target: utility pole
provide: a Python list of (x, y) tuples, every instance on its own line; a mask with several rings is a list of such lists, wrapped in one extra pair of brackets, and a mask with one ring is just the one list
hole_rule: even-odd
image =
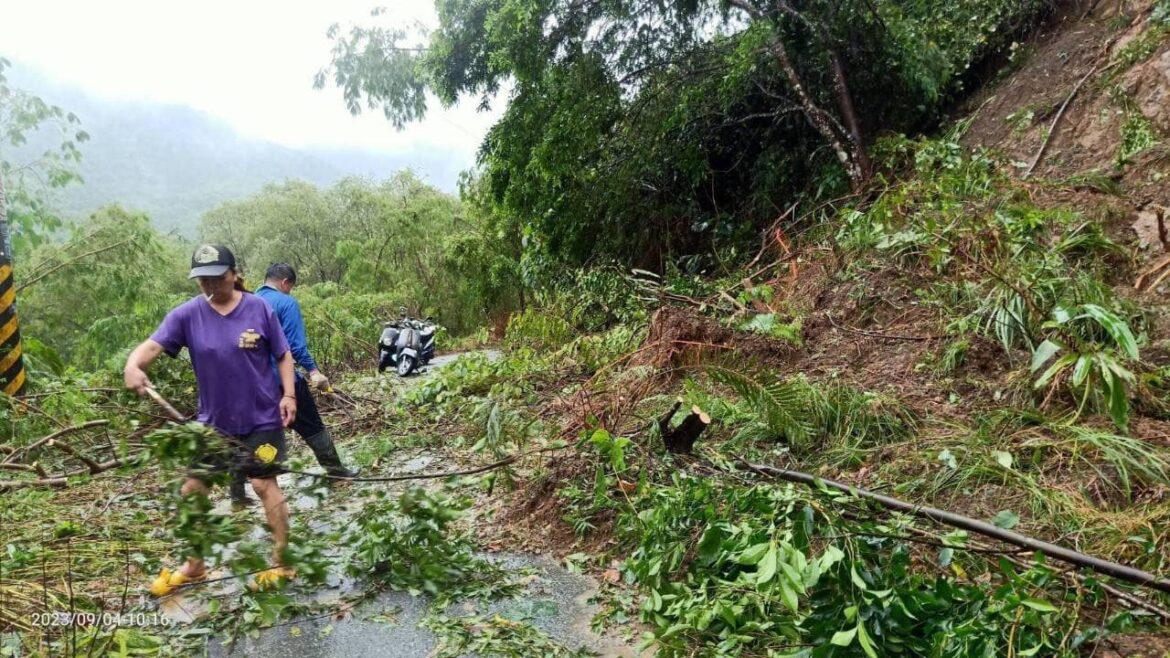
[(15, 304), (16, 289), (13, 278), (12, 251), (11, 238), (7, 216), (7, 201), (2, 176), (0, 176), (0, 391), (7, 395), (16, 396), (23, 392), (26, 379), (18, 321)]

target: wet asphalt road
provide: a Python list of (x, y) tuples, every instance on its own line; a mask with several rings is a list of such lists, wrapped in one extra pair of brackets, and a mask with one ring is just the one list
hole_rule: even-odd
[[(400, 658), (425, 658), (431, 655), (439, 642), (433, 633), (419, 626), (431, 602), (428, 597), (389, 591), (350, 610), (340, 620), (332, 617), (285, 620), (278, 626), (261, 631), (258, 636), (227, 643), (221, 638), (209, 638), (206, 649), (212, 657), (261, 656), (268, 658), (337, 658), (382, 656)], [(512, 570), (528, 569), (535, 574), (526, 580), (525, 590), (518, 598), (487, 603), (471, 601), (454, 603), (446, 612), (449, 616), (494, 615), (531, 624), (569, 648), (588, 647), (603, 656), (635, 656), (630, 646), (611, 638), (602, 638), (591, 632), (588, 626), (597, 609), (586, 601), (597, 589), (592, 579), (569, 572), (553, 559), (531, 555), (484, 554), (487, 559), (499, 560)], [(359, 494), (353, 492), (343, 501), (339, 499), (326, 515), (317, 515), (308, 527), (319, 532), (344, 526), (362, 505), (363, 498), (373, 493), (368, 489)], [(179, 595), (162, 600), (159, 607), (180, 623), (206, 615), (206, 605), (198, 597)], [(430, 472), (442, 468), (438, 455), (422, 450), (400, 455), (392, 473)], [(354, 584), (340, 575), (331, 577), (329, 586), (307, 597), (316, 602), (333, 602), (353, 591)], [(329, 498), (292, 494), (289, 501), (292, 514), (311, 514), (319, 505), (330, 505)], [(424, 373), (410, 377), (407, 381), (419, 381), (436, 369), (453, 362), (459, 355), (438, 356)], [(287, 491), (296, 491), (300, 483), (293, 474), (280, 477)], [(240, 585), (228, 579), (214, 594), (231, 595)], [(404, 490), (411, 482), (381, 484), (388, 493)], [(257, 527), (257, 538), (265, 534)], [(226, 501), (219, 506), (226, 512)]]

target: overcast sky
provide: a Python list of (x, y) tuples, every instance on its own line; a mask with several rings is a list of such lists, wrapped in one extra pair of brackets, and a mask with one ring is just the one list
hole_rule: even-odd
[[(179, 2), (171, 0), (0, 0), (0, 54), (59, 82), (78, 87), (101, 99), (163, 102), (190, 106), (226, 121), (241, 134), (290, 146), (342, 146), (394, 152), (409, 148), (450, 149), (453, 157), (470, 164), (483, 135), (499, 114), (499, 106), (490, 113), (476, 113), (474, 99), (446, 112), (433, 103), (426, 120), (397, 132), (378, 110), (353, 118), (345, 108), (340, 91), (331, 86), (319, 91), (312, 88), (313, 74), (328, 62), (331, 42), (324, 35), (330, 23), (406, 23), (417, 20), (432, 26), (436, 24), (432, 0), (203, 0)], [(371, 20), (369, 10), (380, 4), (388, 7), (387, 15)]]

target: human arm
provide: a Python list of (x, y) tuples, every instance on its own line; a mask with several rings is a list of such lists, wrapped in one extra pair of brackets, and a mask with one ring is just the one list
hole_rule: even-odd
[(294, 364), (294, 355), (290, 349), (283, 321), (270, 307), (266, 306), (266, 331), (272, 355), (275, 359), (281, 391), (281, 398), (278, 404), (283, 427), (289, 427), (296, 417), (296, 402)]
[(124, 382), (126, 387), (133, 390), (140, 395), (146, 395), (146, 389), (152, 385), (144, 370), (164, 351), (163, 346), (152, 339), (147, 339), (133, 350), (127, 360), (124, 370)]
[(313, 373), (320, 374), (317, 365), (310, 352), (307, 345), (307, 335), (304, 320), (299, 304), (294, 298), (288, 297), (288, 303), (279, 316), (280, 323), (287, 340), (295, 362), (307, 371), (312, 378)]
[(308, 348), (306, 331), (303, 316), (298, 302), (290, 297), (289, 303), (278, 317), (294, 357), (294, 361), (307, 371), (311, 387), (328, 392), (330, 388), (329, 380), (318, 368)]
[(296, 403), (295, 386), (293, 370), (293, 358), (291, 352), (286, 350), (278, 360), (277, 365), (282, 391), (282, 395), (279, 406), (283, 426), (287, 428), (292, 424), (296, 415)]

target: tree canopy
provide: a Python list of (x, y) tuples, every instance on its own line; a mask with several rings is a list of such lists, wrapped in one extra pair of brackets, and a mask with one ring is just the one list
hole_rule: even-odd
[(200, 231), (202, 239), (232, 245), (249, 286), (260, 286), (269, 263), (286, 261), (298, 270), (298, 283), (338, 285), (351, 294), (379, 294), (383, 313), (396, 312), (400, 305), (419, 315), (433, 314), (453, 330), (462, 331), (483, 325), (485, 311), (495, 304), (496, 287), (466, 274), (490, 270), (493, 255), (482, 248), (492, 242), (467, 237), (484, 235), (484, 225), (466, 218), (461, 201), (422, 182), (408, 170), (382, 182), (350, 177), (325, 190), (299, 180), (269, 185), (252, 197), (220, 205), (203, 216)]
[(873, 171), (867, 154), (878, 130), (913, 130), (930, 124), (962, 87), (964, 73), (972, 64), (998, 51), (1043, 8), (1042, 0), (994, 0), (927, 2), (916, 0), (436, 0), (440, 26), (428, 35), (377, 24), (330, 30), (335, 42), (332, 63), (317, 76), (318, 87), (332, 80), (340, 88), (351, 111), (378, 107), (399, 127), (424, 115), (430, 91), (444, 106), (474, 95), (486, 106), (507, 95), (508, 110), (485, 139), (480, 154), (482, 175), (494, 201), (522, 227), (529, 249), (571, 264), (606, 257), (657, 270), (686, 256), (695, 268), (709, 262), (713, 248), (735, 249), (745, 236), (768, 224), (798, 195), (826, 195), (859, 188)]
[[(10, 231), (14, 249), (19, 252), (43, 241), (55, 230), (61, 227), (61, 222), (49, 202), (49, 191), (81, 180), (75, 167), (82, 157), (78, 146), (90, 137), (80, 126), (80, 119), (74, 114), (44, 101), (40, 97), (10, 85), (5, 74), (10, 62), (0, 56), (0, 185), (5, 197), (7, 226), (5, 232)], [(27, 158), (17, 158), (17, 150), (26, 145), (31, 137), (43, 132), (46, 148)]]

